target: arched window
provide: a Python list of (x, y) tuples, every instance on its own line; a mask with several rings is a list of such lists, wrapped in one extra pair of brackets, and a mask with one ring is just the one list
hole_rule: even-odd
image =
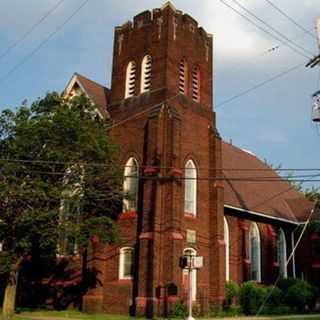
[(141, 93), (148, 92), (146, 91), (150, 91), (151, 87), (151, 83), (152, 67), (152, 59), (150, 55), (146, 55), (143, 59), (142, 61), (141, 74)]
[(250, 264), (250, 279), (259, 282), (261, 282), (261, 251), (260, 236), (258, 227), (256, 223), (252, 223), (250, 227), (249, 236), (249, 252)]
[(186, 162), (185, 169), (185, 186), (184, 207), (184, 212), (188, 214), (196, 215), (197, 203), (197, 172), (196, 167), (193, 161), (191, 160), (190, 160)]
[(279, 265), (279, 272), (281, 277), (286, 278), (287, 278), (287, 260), (286, 243), (286, 239), (284, 231), (280, 228), (277, 233), (277, 258)]
[(192, 99), (197, 102), (200, 102), (200, 70), (198, 66), (195, 66), (192, 71)]
[(134, 249), (130, 247), (125, 247), (120, 249), (119, 266), (119, 279), (132, 279), (133, 273), (134, 252)]
[(127, 162), (125, 167), (124, 174), (124, 180), (123, 187), (124, 195), (123, 206), (123, 210), (124, 212), (131, 211), (136, 211), (137, 209), (138, 191), (139, 173), (139, 169), (137, 160), (133, 158), (130, 158)]
[(182, 95), (187, 95), (188, 90), (187, 89), (188, 80), (187, 79), (188, 69), (187, 64), (185, 59), (182, 59), (179, 65), (179, 93), (184, 94)]
[(0, 241), (0, 252), (4, 251), (3, 250), (3, 242)]
[(229, 265), (230, 261), (229, 255), (230, 257), (229, 238), (229, 229), (227, 220), (224, 216), (224, 233), (225, 251), (225, 260), (226, 268), (225, 266), (226, 274), (226, 281), (229, 281), (230, 275), (230, 269)]
[[(192, 300), (195, 301), (196, 301), (197, 289), (197, 270), (195, 269), (193, 269), (190, 275), (191, 276), (191, 280)], [(183, 283), (184, 293), (186, 300), (189, 295), (189, 288), (190, 284), (189, 277), (189, 270), (187, 269), (183, 269)], [(192, 248), (187, 248), (183, 250), (183, 255), (190, 256), (196, 256), (197, 254), (196, 250)]]
[(126, 74), (125, 93), (125, 98), (128, 98), (134, 96), (135, 92), (136, 71), (136, 65), (134, 61), (130, 61), (127, 67)]

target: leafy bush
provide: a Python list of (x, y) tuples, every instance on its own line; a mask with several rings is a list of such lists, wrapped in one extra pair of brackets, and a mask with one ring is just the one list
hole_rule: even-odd
[(259, 308), (263, 302), (266, 294), (266, 289), (261, 286), (258, 285), (254, 282), (250, 281), (242, 284), (240, 288), (239, 300), (242, 312), (247, 315), (251, 315), (256, 314)]
[(287, 291), (285, 292), (284, 299), (285, 303), (291, 307), (292, 308), (300, 312), (304, 311), (308, 305), (309, 309), (313, 309), (314, 308), (317, 296), (317, 289), (307, 282), (302, 280), (295, 280), (295, 283), (289, 287)]
[(231, 280), (226, 282), (226, 299), (229, 303), (230, 306), (235, 298), (237, 298), (239, 294), (239, 289), (240, 291), (239, 285)]
[(171, 317), (178, 318), (184, 318), (187, 314), (187, 308), (183, 300), (179, 300), (175, 305), (174, 309), (173, 310), (170, 315)]

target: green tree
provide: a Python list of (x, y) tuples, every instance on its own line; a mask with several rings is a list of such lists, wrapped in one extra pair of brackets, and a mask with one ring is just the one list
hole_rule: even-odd
[(115, 240), (117, 235), (114, 222), (121, 204), (121, 182), (120, 171), (115, 162), (117, 148), (108, 135), (106, 120), (100, 119), (96, 112), (96, 107), (84, 95), (67, 100), (56, 93), (48, 93), (44, 98), (36, 100), (30, 107), (25, 103), (15, 111), (5, 110), (0, 115), (0, 239), (4, 247), (0, 255), (0, 273), (7, 275), (7, 281), (3, 306), (3, 319), (10, 318), (14, 313), (17, 282), (23, 261), (31, 258), (35, 250), (44, 257), (55, 256), (57, 249), (65, 253), (71, 248), (81, 251), (88, 247), (92, 236), (99, 237), (101, 242), (109, 243)]

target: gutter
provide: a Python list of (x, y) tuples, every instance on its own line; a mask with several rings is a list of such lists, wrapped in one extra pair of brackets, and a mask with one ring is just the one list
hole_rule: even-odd
[(269, 219), (279, 221), (288, 223), (293, 224), (298, 226), (301, 225), (303, 225), (307, 222), (297, 222), (283, 218), (274, 217), (269, 215), (257, 212), (235, 207), (225, 204), (224, 207), (227, 208), (243, 212), (253, 215)]

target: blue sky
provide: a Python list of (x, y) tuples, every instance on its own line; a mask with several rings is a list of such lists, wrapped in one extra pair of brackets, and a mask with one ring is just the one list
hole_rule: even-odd
[[(90, 0), (75, 17), (34, 55), (8, 76), (8, 72), (24, 59), (79, 6), (82, 0), (65, 0), (32, 34), (0, 60), (0, 109), (17, 107), (24, 99), (31, 101), (51, 90), (62, 91), (73, 73), (78, 72), (96, 81), (108, 86), (110, 82), (114, 26), (120, 25), (141, 11), (161, 6), (164, 1), (152, 0), (134, 1)], [(216, 109), (218, 129), (225, 140), (232, 140), (234, 144), (251, 151), (259, 157), (275, 165), (281, 164), (285, 168), (320, 168), (320, 129), (311, 122), (311, 94), (319, 88), (319, 77), (320, 67), (312, 70), (301, 67), (293, 72)], [(206, 30), (214, 35), (214, 93), (216, 105), (237, 94), (295, 65), (306, 63), (308, 60), (282, 45), (279, 49), (266, 53), (267, 50), (279, 45), (279, 41), (273, 39), (225, 6), (218, 0), (177, 0), (173, 2), (177, 8), (192, 15)], [(0, 55), (49, 10), (59, 1), (57, 0), (0, 0)], [(306, 49), (317, 54), (318, 47), (315, 39), (303, 32), (292, 23), (282, 16), (264, 0), (237, 0), (261, 18)], [(315, 20), (320, 14), (319, 0), (276, 0), (272, 1), (307, 29), (314, 32)], [(224, 0), (235, 8), (239, 9), (232, 0)]]

